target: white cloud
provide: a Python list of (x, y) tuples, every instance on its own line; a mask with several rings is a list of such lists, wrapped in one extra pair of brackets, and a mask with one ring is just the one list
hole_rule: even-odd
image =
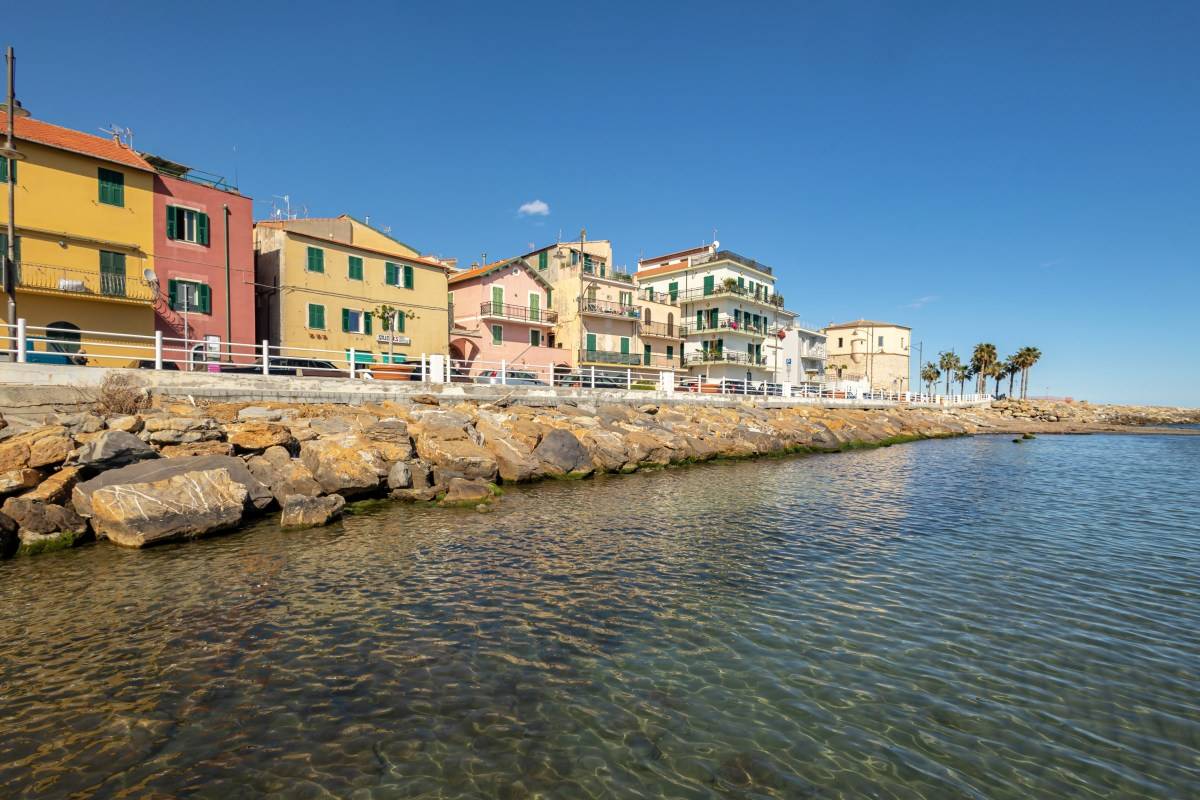
[(518, 209), (518, 216), (548, 216), (550, 213), (550, 208), (547, 203), (539, 199), (523, 203)]
[(919, 309), (940, 299), (940, 296), (934, 295), (920, 297), (909, 303), (904, 307), (911, 309)]

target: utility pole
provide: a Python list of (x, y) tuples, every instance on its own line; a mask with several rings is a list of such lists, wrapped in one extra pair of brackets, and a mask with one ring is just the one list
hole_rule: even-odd
[[(12, 46), (6, 48), (7, 78), (6, 129), (5, 146), (0, 152), (0, 158), (7, 159), (6, 167), (8, 210), (6, 251), (3, 255), (3, 287), (7, 297), (7, 319), (9, 334), (15, 338), (15, 329), (17, 322), (17, 308), (15, 296), (16, 272), (15, 197), (15, 162), (25, 157), (14, 148), (14, 118), (19, 115), (29, 115), (15, 103), (15, 56)], [(13, 360), (18, 360), (14, 353)]]
[[(924, 368), (923, 355), (923, 340), (918, 343), (918, 361), (917, 365), (918, 377), (920, 372)], [(911, 378), (912, 374), (911, 359), (910, 361), (910, 370), (908, 380), (909, 387), (911, 387)]]

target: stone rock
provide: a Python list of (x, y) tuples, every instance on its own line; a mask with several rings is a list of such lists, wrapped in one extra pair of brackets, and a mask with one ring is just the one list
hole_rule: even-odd
[(282, 419), (284, 415), (283, 411), (279, 409), (270, 409), (265, 407), (255, 406), (249, 406), (239, 410), (236, 417), (240, 420), (271, 421), (278, 421)]
[(594, 466), (587, 450), (571, 432), (557, 427), (545, 434), (537, 447), (533, 450), (533, 456), (538, 459), (547, 474), (557, 477), (585, 477), (594, 471)]
[(287, 447), (292, 441), (292, 435), (287, 427), (273, 422), (252, 421), (231, 425), (226, 428), (226, 438), (232, 445), (240, 451), (249, 452), (258, 452), (274, 446)]
[(103, 430), (106, 426), (103, 418), (95, 414), (87, 412), (73, 414), (59, 415), (58, 420), (60, 424), (69, 428), (72, 433), (93, 433)]
[(91, 523), (97, 534), (123, 546), (140, 547), (164, 542), (197, 537), (234, 527), (240, 523), (249, 498), (245, 486), (233, 479), (226, 468), (184, 472), (157, 481), (111, 485), (96, 489), (91, 495)]
[(451, 479), (446, 493), (438, 505), (450, 507), (473, 507), (482, 502), (486, 502), (493, 499), (492, 487), (486, 482), (481, 480), (470, 480), (456, 477)]
[(41, 437), (30, 444), (28, 466), (35, 468), (50, 466), (63, 463), (74, 448), (74, 443), (68, 436), (58, 435)]
[(36, 534), (46, 534), (62, 532), (71, 532), (78, 535), (87, 532), (87, 522), (71, 509), (57, 504), (46, 503), (21, 497), (10, 497), (5, 501), (2, 509), (3, 513), (16, 522), (22, 532), (26, 531)]
[(18, 533), (18, 527), (16, 522), (2, 513), (0, 513), (0, 559), (10, 558), (15, 555), (20, 545), (20, 539)]
[(516, 482), (529, 481), (542, 477), (544, 471), (539, 461), (532, 456), (532, 452), (523, 442), (502, 435), (502, 430), (498, 426), (482, 423), (479, 427), (483, 437), (483, 446), (496, 460), (498, 476), (506, 482)]
[(408, 463), (401, 461), (394, 464), (391, 468), (387, 477), (387, 484), (390, 489), (407, 489), (413, 486), (412, 471)]
[(324, 438), (302, 443), (300, 458), (325, 493), (352, 496), (369, 493), (378, 489), (382, 478), (389, 474), (386, 464), (369, 442), (356, 435), (337, 438)]
[(282, 528), (306, 528), (326, 525), (341, 515), (346, 501), (339, 494), (320, 497), (311, 497), (303, 495), (288, 495), (283, 503), (280, 524)]
[(48, 425), (29, 429), (11, 436), (0, 443), (0, 472), (55, 463), (55, 457), (60, 462), (66, 455), (61, 453), (63, 446), (68, 453), (73, 446), (67, 434), (67, 428), (60, 425)]
[(107, 421), (107, 429), (124, 431), (133, 434), (139, 433), (142, 429), (143, 425), (143, 421), (141, 417), (137, 415), (127, 415), (113, 418)]
[(165, 458), (176, 458), (211, 455), (232, 456), (234, 452), (233, 445), (227, 442), (219, 441), (200, 441), (184, 444), (163, 446), (160, 451), (161, 455)]
[(463, 413), (439, 409), (423, 411), (413, 428), (416, 438), (416, 451), (421, 459), (436, 467), (441, 467), (467, 478), (478, 478), (490, 481), (497, 476), (497, 462), (490, 452), (477, 443), (478, 433), (473, 429), (468, 433), (470, 421)]
[(432, 485), (432, 470), (429, 465), (421, 461), (408, 462), (408, 466), (411, 479), (411, 487), (395, 489), (388, 495), (394, 499), (408, 501), (429, 501), (435, 498), (438, 493), (438, 489)]
[(90, 470), (109, 470), (145, 460), (158, 458), (158, 453), (149, 445), (131, 433), (118, 430), (110, 430), (102, 433), (94, 440), (82, 446), (77, 452), (75, 459), (76, 463)]
[(245, 462), (235, 457), (210, 455), (155, 460), (142, 462), (107, 471), (76, 485), (72, 493), (72, 502), (76, 512), (85, 517), (92, 516), (91, 499), (95, 491), (110, 486), (159, 482), (185, 473), (224, 469), (232, 480), (244, 487), (250, 507), (246, 510), (262, 511), (271, 504), (273, 497), (269, 490), (250, 471)]
[(253, 456), (246, 462), (250, 472), (261, 482), (269, 488), (276, 501), (282, 506), (288, 496), (295, 495), (314, 497), (322, 494), (322, 488), (310, 471), (301, 461), (292, 459), (287, 451), (280, 447), (271, 447), (260, 456)]
[(24, 499), (52, 503), (61, 504), (69, 501), (73, 488), (77, 483), (82, 469), (77, 466), (66, 466), (42, 481), (30, 491), (20, 496)]
[(389, 462), (405, 461), (411, 458), (414, 451), (407, 424), (404, 420), (392, 418), (381, 420), (363, 430), (363, 436), (373, 443), (383, 458)]
[(429, 394), (419, 394), (412, 396), (411, 401), (416, 404), (435, 406), (438, 406), (440, 402), (436, 396)]
[(217, 440), (223, 438), (223, 434), (217, 421), (209, 417), (179, 416), (158, 415), (145, 419), (140, 438), (156, 444), (184, 444), (202, 441)]
[(39, 484), (42, 478), (42, 472), (29, 468), (24, 468), (0, 472), (0, 497), (32, 488)]

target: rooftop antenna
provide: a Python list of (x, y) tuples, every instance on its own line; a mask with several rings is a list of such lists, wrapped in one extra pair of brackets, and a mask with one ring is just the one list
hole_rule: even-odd
[(272, 196), (274, 199), (282, 200), (285, 206), (284, 213), (284, 218), (290, 220), (292, 217), (290, 203), (290, 195), (285, 194), (281, 196), (276, 195)]
[(114, 123), (108, 129), (100, 128), (101, 132), (109, 134), (117, 143), (131, 150), (133, 149), (133, 129), (119, 126)]
[(307, 219), (308, 217), (308, 210), (306, 205), (302, 205), (302, 209), (304, 218)]

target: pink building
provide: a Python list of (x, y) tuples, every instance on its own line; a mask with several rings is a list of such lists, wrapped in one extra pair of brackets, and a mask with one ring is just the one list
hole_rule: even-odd
[(450, 354), (453, 359), (468, 361), (472, 375), (488, 369), (496, 369), (502, 359), (510, 368), (545, 368), (553, 365), (565, 368), (569, 362), (567, 351), (556, 348), (554, 338), (557, 315), (552, 309), (552, 286), (521, 259), (510, 259), (450, 275), (449, 282), (454, 324), (450, 339)]
[[(145, 153), (146, 160), (159, 171), (155, 178), (154, 267), (161, 288), (155, 308), (156, 329), (167, 339), (189, 339), (188, 347), (166, 342), (165, 358), (184, 369), (220, 359), (229, 342), (251, 344), (255, 339), (255, 303), (252, 200), (218, 178), (208, 178), (185, 166)], [(253, 361), (256, 355), (251, 350), (240, 348), (234, 351), (237, 361)]]

